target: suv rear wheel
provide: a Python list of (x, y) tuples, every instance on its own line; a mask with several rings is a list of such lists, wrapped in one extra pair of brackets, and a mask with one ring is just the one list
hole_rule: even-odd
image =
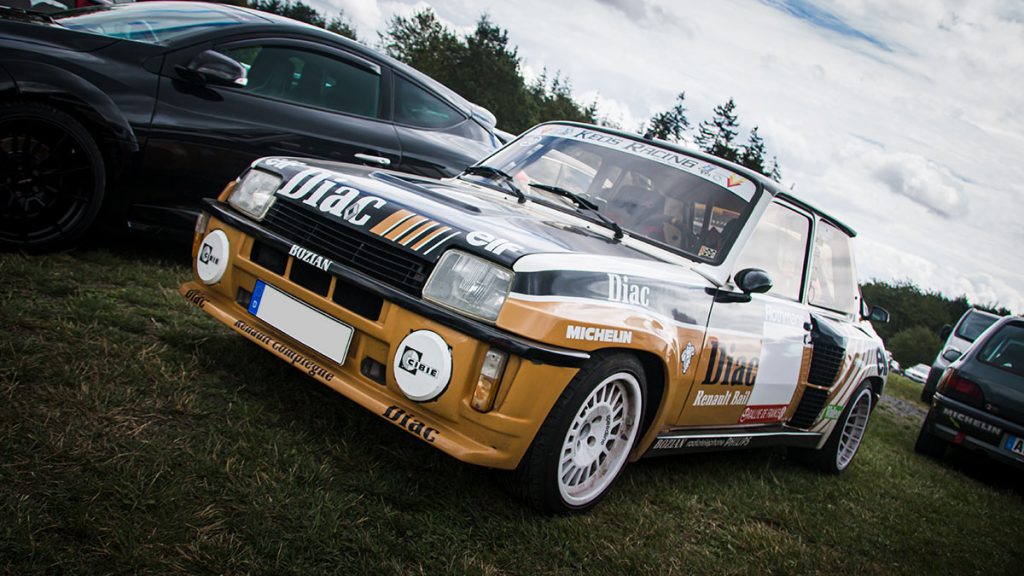
[(96, 143), (81, 123), (62, 111), (42, 103), (24, 102), (7, 104), (0, 107), (0, 249), (49, 250), (68, 246), (83, 235), (94, 222), (102, 204), (105, 185), (105, 175), (103, 157)]

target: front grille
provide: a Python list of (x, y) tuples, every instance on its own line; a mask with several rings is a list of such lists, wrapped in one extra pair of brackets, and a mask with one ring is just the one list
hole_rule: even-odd
[(340, 224), (330, 222), (286, 201), (277, 201), (262, 222), (266, 228), (306, 248), (367, 275), (411, 295), (419, 296), (427, 277), (433, 266), (428, 262), (410, 255), (391, 243), (351, 230)]
[(828, 398), (828, 391), (809, 387), (805, 390), (792, 418), (790, 419), (789, 424), (794, 427), (806, 429), (811, 427), (817, 420)]
[(845, 356), (845, 349), (823, 340), (814, 342), (808, 377), (808, 383), (824, 386), (833, 386)]

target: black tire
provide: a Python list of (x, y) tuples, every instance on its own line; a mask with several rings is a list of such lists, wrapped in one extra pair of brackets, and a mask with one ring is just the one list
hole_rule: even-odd
[(84, 127), (73, 117), (55, 108), (41, 103), (21, 102), (0, 105), (0, 249), (38, 251), (53, 250), (71, 245), (87, 231), (95, 220), (103, 202), (106, 181), (103, 157), (95, 141)]
[[(636, 358), (628, 354), (619, 353), (593, 357), (589, 364), (577, 374), (563, 392), (548, 415), (516, 470), (502, 473), (502, 481), (515, 493), (536, 509), (546, 513), (562, 514), (584, 512), (594, 507), (607, 493), (624, 468), (639, 435), (643, 417), (646, 389), (643, 369)], [(616, 404), (615, 392), (619, 394), (622, 405)], [(620, 411), (621, 421), (614, 418)]]
[(922, 388), (921, 397), (921, 401), (930, 404), (933, 398), (935, 390), (934, 388), (930, 388), (926, 382)]
[(830, 474), (840, 474), (848, 468), (858, 451), (870, 419), (874, 400), (872, 390), (869, 383), (866, 381), (861, 383), (851, 396), (835, 425), (826, 443), (819, 449), (790, 449), (798, 460), (812, 467)]
[(948, 443), (942, 439), (938, 438), (927, 432), (925, 427), (923, 426), (918, 435), (914, 448), (915, 452), (931, 458), (938, 459), (944, 456)]

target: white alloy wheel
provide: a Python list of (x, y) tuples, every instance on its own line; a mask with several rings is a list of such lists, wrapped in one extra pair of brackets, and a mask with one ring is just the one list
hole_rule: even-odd
[(871, 390), (867, 388), (862, 388), (856, 398), (843, 425), (836, 453), (836, 468), (840, 471), (844, 470), (850, 463), (857, 452), (866, 430), (871, 410)]
[(572, 507), (584, 506), (601, 496), (614, 480), (623, 467), (636, 439), (639, 430), (641, 410), (641, 387), (636, 377), (628, 372), (618, 372), (607, 377), (591, 390), (572, 419), (564, 437), (558, 459), (558, 486), (562, 499)]

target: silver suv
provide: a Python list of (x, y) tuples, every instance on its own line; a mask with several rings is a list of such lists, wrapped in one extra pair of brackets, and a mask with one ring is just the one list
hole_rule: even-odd
[(943, 346), (933, 362), (922, 390), (921, 399), (930, 403), (935, 392), (937, 383), (942, 374), (949, 364), (954, 361), (990, 326), (997, 320), (1000, 316), (974, 308), (971, 308), (964, 313), (953, 328), (948, 325), (944, 326), (940, 336), (946, 339)]

